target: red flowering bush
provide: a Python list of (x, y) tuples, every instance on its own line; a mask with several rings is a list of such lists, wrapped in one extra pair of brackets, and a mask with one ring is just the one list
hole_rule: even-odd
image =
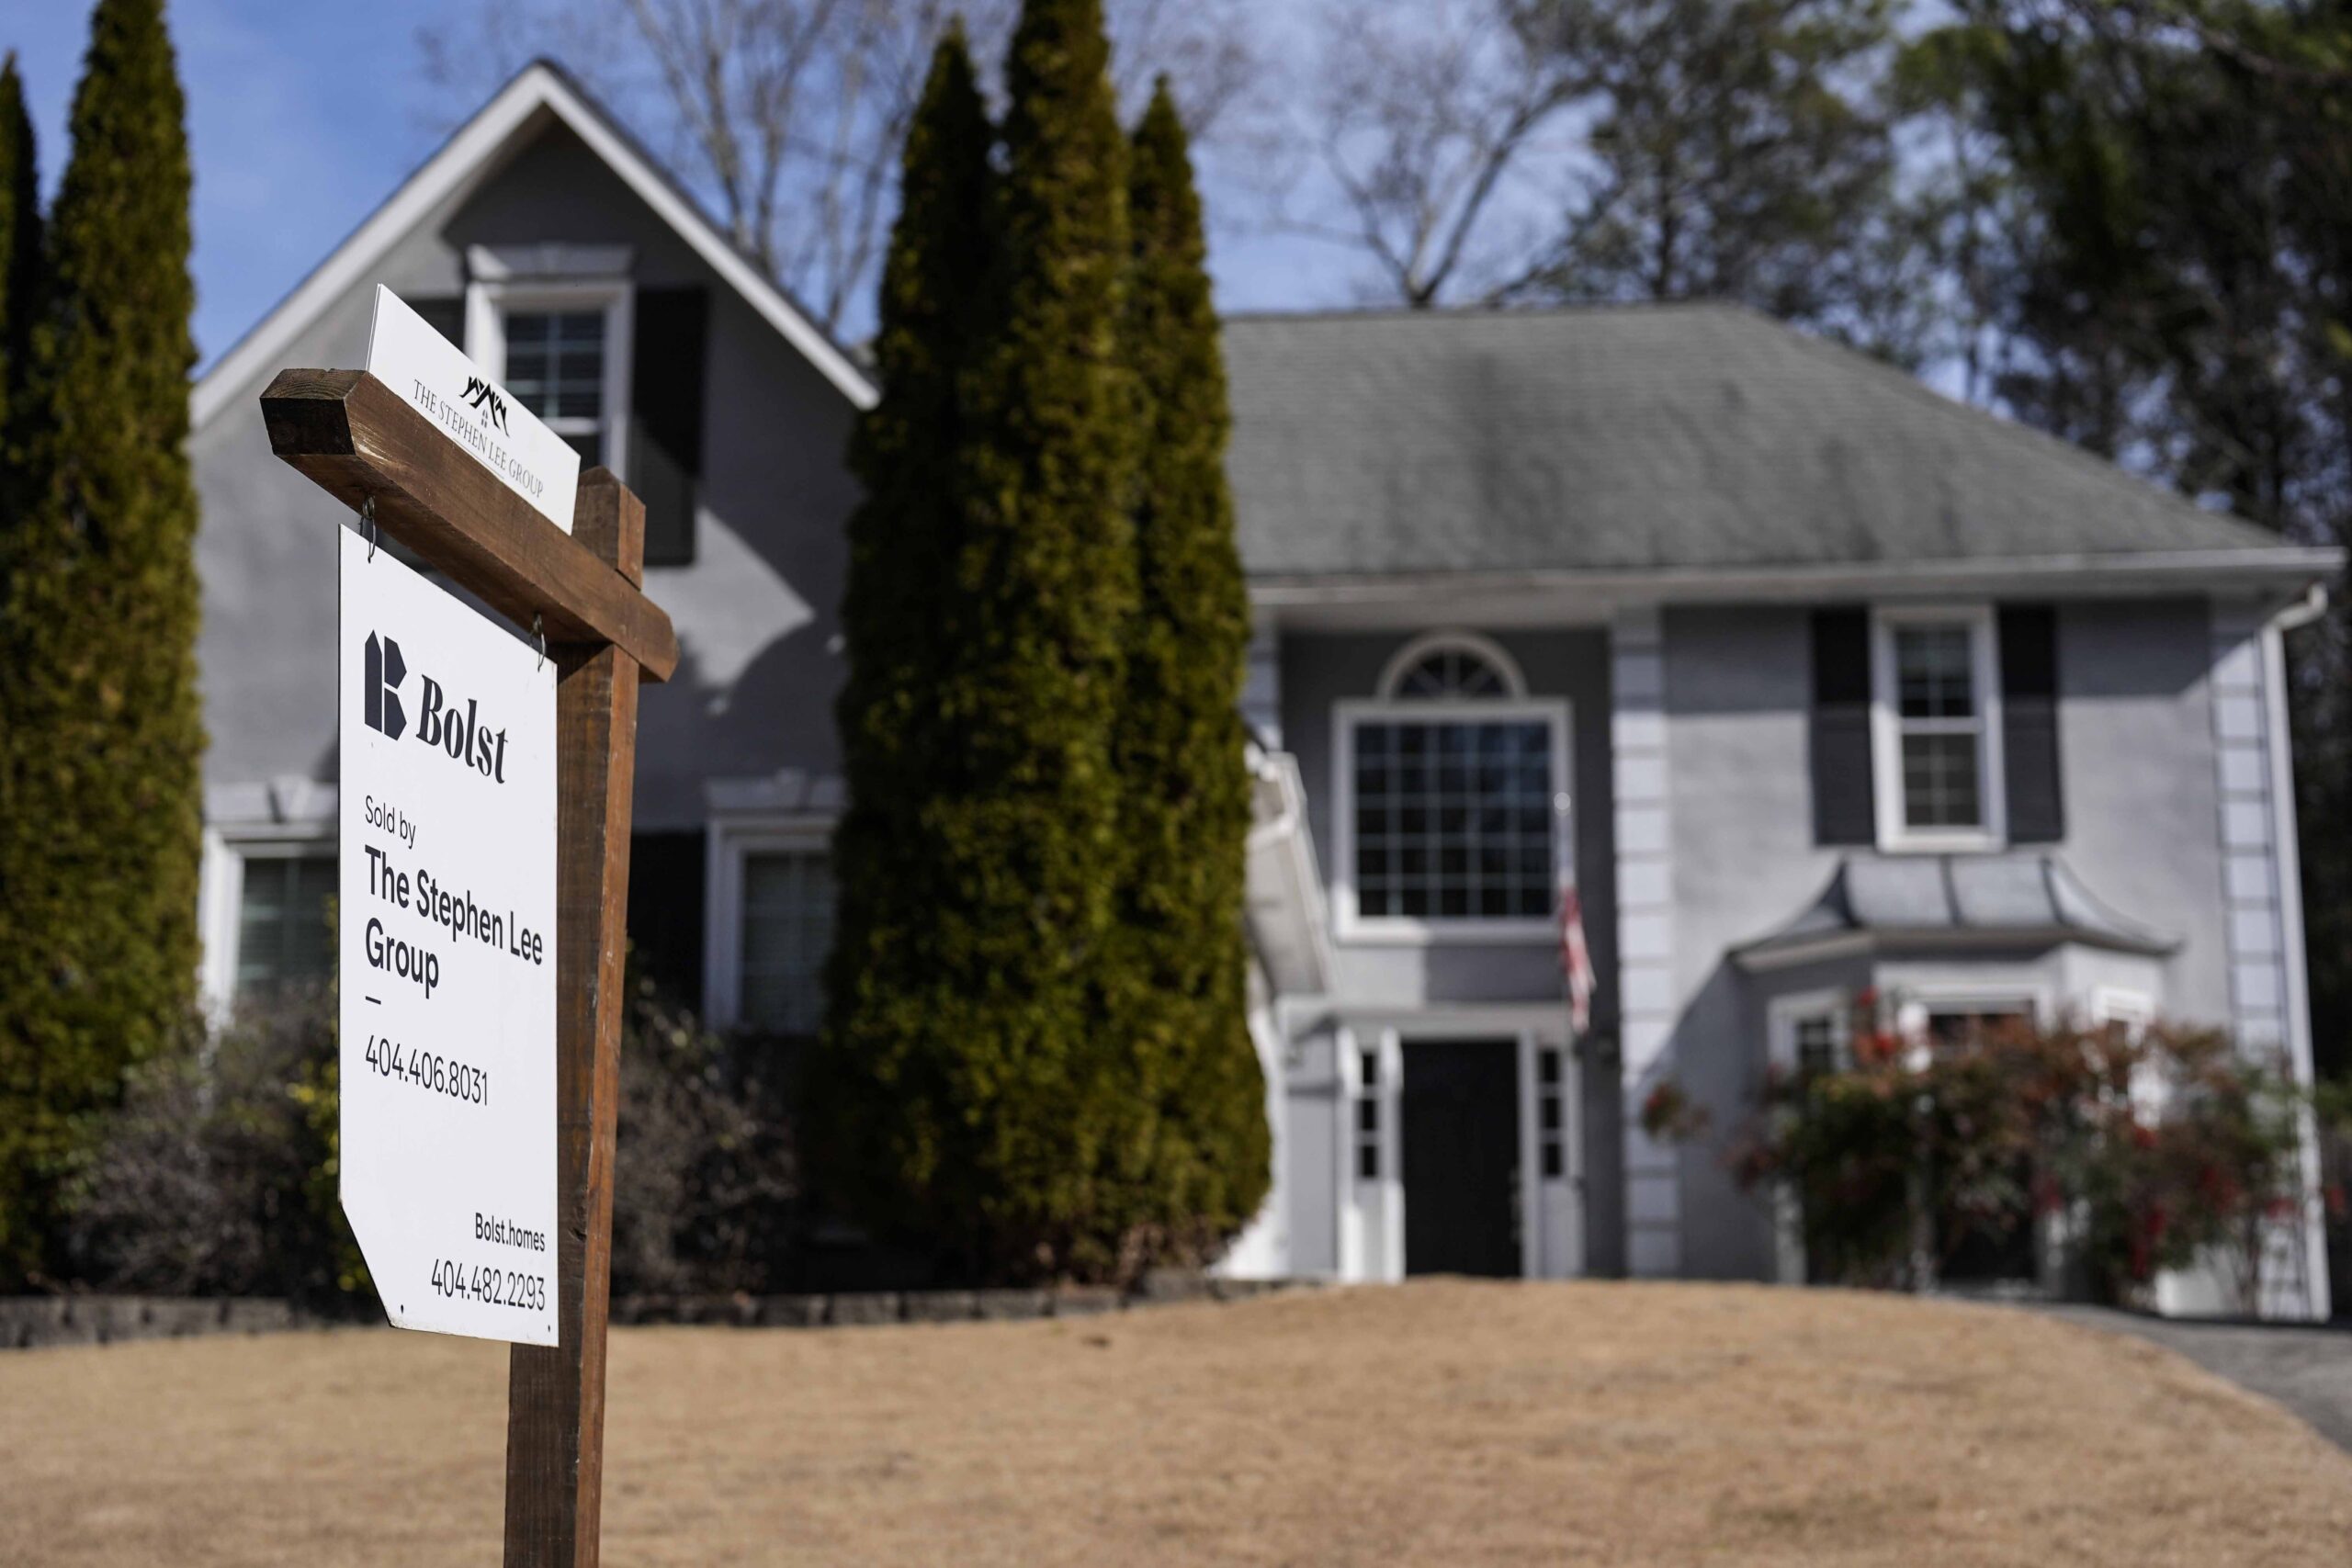
[(2245, 1055), (2221, 1032), (2155, 1026), (2135, 1036), (2119, 1028), (2005, 1021), (1931, 1047), (1892, 1028), (1877, 997), (1858, 998), (1849, 1063), (1834, 1070), (1769, 1074), (1755, 1124), (1734, 1145), (1733, 1168), (1746, 1185), (1779, 1187), (1795, 1199), (1811, 1272), (1819, 1280), (1883, 1288), (1923, 1288), (1972, 1240), (2018, 1244), (2022, 1228), (2048, 1222), (2062, 1232), (2093, 1293), (2113, 1300), (2140, 1294), (2157, 1272), (2202, 1258), (2228, 1263), (2249, 1306), (2259, 1283), (2267, 1230), (2300, 1213), (2303, 1199), (2297, 1134), (2301, 1102), (2278, 1066)]

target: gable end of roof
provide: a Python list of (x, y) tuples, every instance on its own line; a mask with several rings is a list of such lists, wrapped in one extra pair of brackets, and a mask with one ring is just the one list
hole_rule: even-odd
[(665, 169), (562, 69), (543, 58), (519, 71), (200, 378), (191, 390), (191, 424), (201, 428), (237, 390), (271, 369), (297, 335), (339, 298), (364, 283), (387, 253), (446, 198), (478, 183), (545, 116), (551, 116), (578, 137), (710, 267), (857, 409), (872, 407), (876, 388), (847, 353), (783, 289), (747, 259)]

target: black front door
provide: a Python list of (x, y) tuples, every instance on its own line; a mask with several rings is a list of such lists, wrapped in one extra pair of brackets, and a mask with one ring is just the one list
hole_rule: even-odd
[(1405, 1198), (1406, 1273), (1516, 1277), (1522, 1272), (1517, 1209), (1521, 1156), (1517, 1043), (1511, 1039), (1405, 1042), (1400, 1101), (1400, 1173)]

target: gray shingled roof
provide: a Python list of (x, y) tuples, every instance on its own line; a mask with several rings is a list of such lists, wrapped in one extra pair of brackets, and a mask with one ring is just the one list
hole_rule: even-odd
[(1743, 963), (1808, 953), (1842, 938), (1871, 937), (1919, 945), (2009, 940), (2026, 943), (2070, 942), (2128, 952), (2161, 953), (2178, 946), (2177, 941), (2122, 915), (2099, 898), (2054, 853), (1846, 858), (1818, 897), (1784, 927), (1737, 950)]
[(1229, 462), (1244, 560), (1254, 576), (1804, 567), (2275, 548), (2277, 536), (2198, 507), (2058, 442), (1942, 397), (1899, 371), (1734, 306), (1685, 305), (1571, 310), (1235, 317), (1225, 327), (1235, 423)]

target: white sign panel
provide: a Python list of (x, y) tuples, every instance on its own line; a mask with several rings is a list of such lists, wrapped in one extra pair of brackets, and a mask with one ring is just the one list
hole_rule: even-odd
[(580, 453), (388, 288), (376, 288), (366, 368), (429, 419), (469, 455), (568, 535), (572, 529), (580, 465)]
[(341, 531), (339, 987), (342, 1201), (390, 1320), (401, 1326), (531, 1344), (557, 1343), (556, 960), (556, 665), (433, 583), (348, 529)]

